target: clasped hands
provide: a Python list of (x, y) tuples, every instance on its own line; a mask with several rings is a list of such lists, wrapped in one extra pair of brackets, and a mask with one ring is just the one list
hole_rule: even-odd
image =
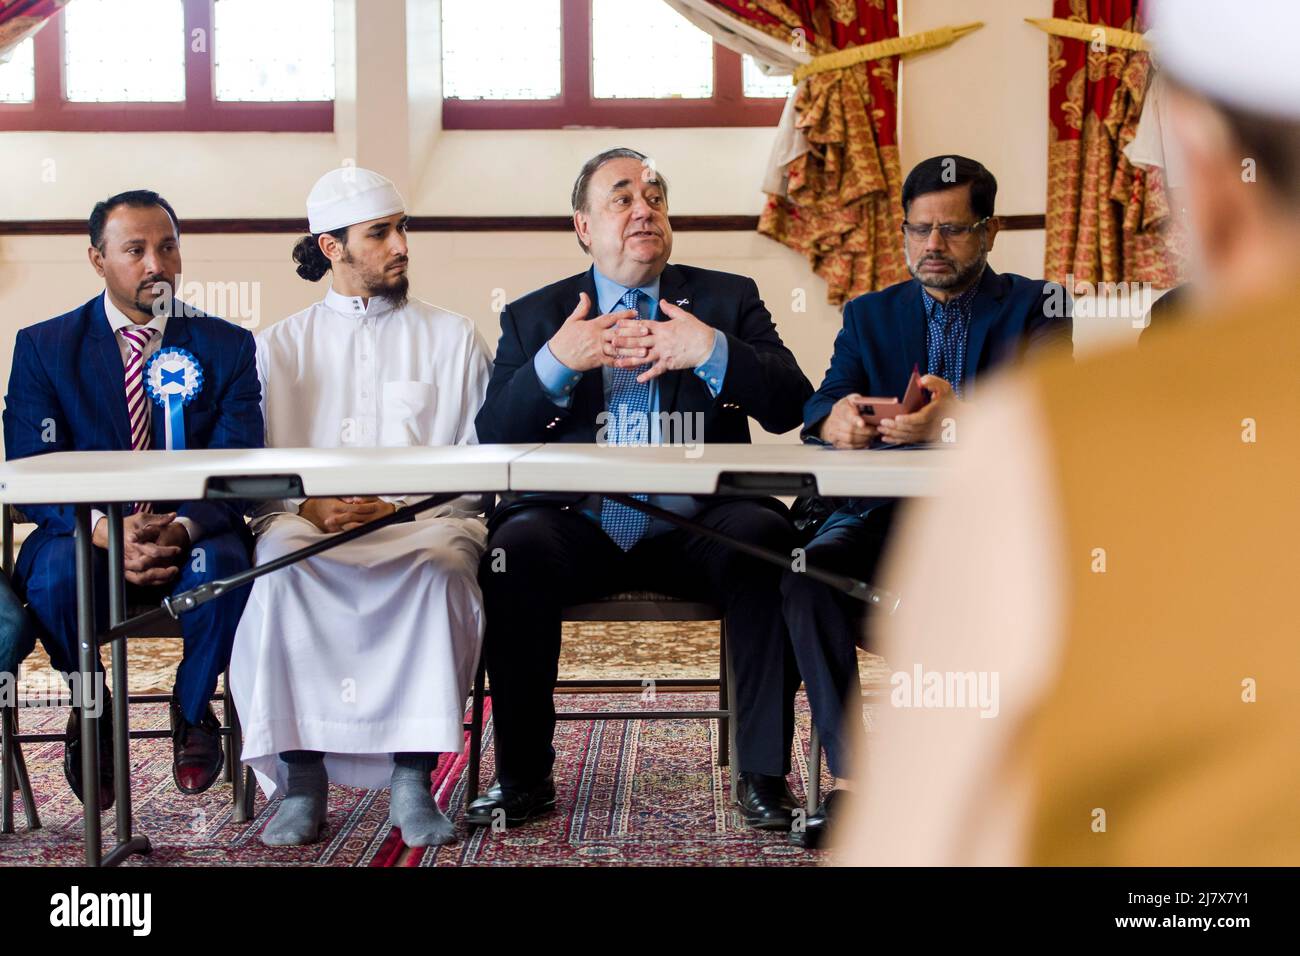
[(396, 509), (395, 505), (372, 496), (351, 496), (342, 498), (322, 497), (308, 498), (300, 507), (299, 514), (308, 520), (322, 532), (329, 533), (348, 531), (364, 525), (393, 513)]
[(636, 309), (623, 309), (588, 319), (592, 302), (586, 293), (581, 293), (578, 305), (551, 339), (549, 345), (556, 359), (573, 371), (582, 372), (602, 366), (617, 368), (635, 368), (649, 364), (649, 368), (636, 377), (638, 382), (645, 383), (671, 370), (699, 367), (712, 355), (715, 342), (715, 330), (684, 309), (663, 299), (659, 303), (659, 308), (667, 318), (659, 321), (642, 320)]
[[(171, 583), (179, 573), (179, 567), (189, 552), (191, 543), (188, 531), (181, 523), (175, 522), (176, 513), (157, 514), (140, 512), (123, 517), (123, 549), (125, 577), (129, 583), (142, 586), (153, 586)], [(108, 543), (106, 516), (97, 522), (92, 535), (94, 546), (107, 549)]]
[(931, 393), (931, 401), (916, 412), (883, 419), (878, 426), (866, 422), (858, 407), (866, 398), (854, 392), (837, 401), (822, 424), (820, 437), (837, 448), (865, 448), (878, 437), (886, 444), (899, 445), (936, 440), (940, 436), (945, 418), (956, 416), (965, 403), (957, 399), (950, 384), (939, 376), (927, 375), (919, 379), (920, 384)]

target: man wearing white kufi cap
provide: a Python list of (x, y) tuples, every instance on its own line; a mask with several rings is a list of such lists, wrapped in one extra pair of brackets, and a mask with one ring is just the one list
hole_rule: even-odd
[[(261, 578), (255, 584), (235, 638), (230, 681), (245, 731), (243, 759), (252, 766), (268, 796), (286, 796), (261, 838), (269, 846), (314, 843), (325, 829), (327, 781), (370, 789), (391, 785), (390, 820), (410, 846), (449, 842), (455, 833), (430, 793), (430, 775), (440, 753), (461, 751), (464, 699), (476, 668), (484, 623), (476, 569), (487, 536), (474, 499), (447, 504)], [(293, 250), (299, 275), (313, 282), (331, 272), (331, 284), (322, 300), (261, 332), (256, 340), (269, 447), (370, 447), (476, 443), (474, 417), (483, 399), (490, 369), (489, 353), (470, 320), (408, 297), (405, 203), (390, 180), (366, 169), (344, 167), (321, 176), (307, 200), (310, 233)], [(258, 518), (257, 561), (267, 561), (381, 517), (416, 499), (345, 497), (277, 502)]]
[[(890, 694), (858, 755), (867, 782), (832, 835), (841, 862), (870, 865), (997, 864), (1151, 866), (1300, 865), (1300, 766), (1294, 551), (1300, 528), (1295, 464), (1300, 460), (1300, 135), (1300, 5), (1291, 0), (1163, 0), (1155, 8), (1152, 47), (1168, 83), (1168, 138), (1175, 146), (1198, 259), (1183, 318), (1148, 346), (1032, 369), (988, 396), (949, 489), (912, 513), (882, 583), (904, 595), (923, 587), (945, 600), (906, 603), (884, 629), (880, 651), (898, 677), (926, 674), (926, 706), (914, 694)], [(1001, 688), (989, 700), (928, 703), (930, 677), (958, 674)]]

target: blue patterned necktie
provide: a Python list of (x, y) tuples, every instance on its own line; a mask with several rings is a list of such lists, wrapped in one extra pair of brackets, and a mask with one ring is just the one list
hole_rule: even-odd
[[(651, 366), (647, 364), (634, 368), (612, 368), (611, 387), (608, 402), (609, 417), (606, 429), (606, 437), (610, 445), (648, 444), (649, 440), (650, 382), (640, 383), (635, 379)], [(649, 516), (625, 505), (602, 498), (600, 518), (601, 527), (624, 552), (628, 551), (643, 537), (649, 525)], [(640, 318), (647, 319), (648, 298), (637, 289), (626, 291), (619, 304), (620, 309), (637, 309)], [(636, 500), (647, 501), (647, 495), (633, 495)]]

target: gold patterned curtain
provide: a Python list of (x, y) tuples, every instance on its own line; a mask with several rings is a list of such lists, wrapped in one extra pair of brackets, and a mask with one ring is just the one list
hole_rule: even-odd
[[(905, 279), (908, 275), (901, 251), (901, 178), (897, 141), (898, 54), (826, 69), (803, 77), (778, 134), (779, 170), (764, 187), (769, 196), (760, 218), (759, 231), (806, 256), (813, 271), (828, 283), (828, 300), (834, 304)], [(668, 0), (669, 4), (731, 48), (756, 55), (762, 61), (787, 70), (825, 55), (899, 37), (897, 0)]]
[(1123, 153), (1136, 134), (1154, 67), (1139, 34), (1143, 27), (1142, 0), (1054, 0), (1055, 21), (1033, 21), (1054, 34), (1049, 37), (1049, 159), (1045, 277), (1064, 284), (1071, 275), (1076, 282), (1150, 282), (1158, 288), (1171, 288), (1185, 280), (1186, 236), (1173, 217), (1161, 168), (1134, 165)]

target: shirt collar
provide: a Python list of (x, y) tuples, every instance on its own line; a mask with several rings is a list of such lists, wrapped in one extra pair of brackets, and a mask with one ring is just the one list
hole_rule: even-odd
[(368, 302), (365, 298), (358, 296), (346, 296), (334, 290), (332, 284), (325, 296), (323, 304), (342, 315), (358, 317), (376, 316), (392, 310), (392, 302), (388, 297), (380, 295), (370, 296)]
[(159, 341), (165, 332), (168, 316), (165, 312), (161, 314), (157, 314), (147, 323), (142, 326), (135, 323), (114, 304), (106, 289), (103, 295), (103, 304), (106, 316), (112, 330), (115, 334), (120, 330), (128, 327), (154, 329), (159, 333)]
[[(597, 296), (597, 305), (599, 314), (607, 314), (616, 309), (623, 296), (631, 287), (623, 286), (606, 277), (593, 266), (593, 275)], [(648, 296), (651, 303), (651, 315), (656, 311), (659, 298), (660, 276), (656, 276), (652, 281), (636, 288)]]
[(923, 295), (923, 301), (927, 317), (933, 317), (937, 309), (947, 316), (956, 314), (964, 318), (969, 317), (973, 300), (978, 291), (983, 279), (984, 270), (982, 270), (979, 277), (964, 291), (956, 297), (949, 299), (947, 303), (941, 303), (930, 294), (929, 290), (922, 287)]

